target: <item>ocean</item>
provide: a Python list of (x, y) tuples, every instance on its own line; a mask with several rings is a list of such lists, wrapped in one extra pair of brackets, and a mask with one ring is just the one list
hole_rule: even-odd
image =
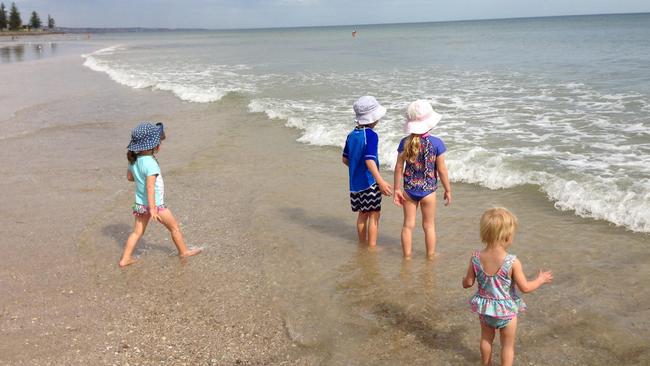
[(234, 93), (247, 99), (250, 113), (265, 113), (271, 122), (301, 130), (300, 143), (341, 148), (349, 131), (354, 126), (352, 104), (361, 95), (374, 95), (389, 111), (377, 127), (380, 138), (380, 162), (386, 169), (394, 166), (398, 141), (404, 136), (403, 125), (406, 106), (415, 99), (428, 99), (444, 119), (433, 131), (448, 145), (447, 158), (451, 181), (475, 184), (497, 190), (529, 185), (553, 203), (556, 209), (607, 222), (637, 232), (650, 232), (650, 52), (650, 14), (630, 14), (430, 23), (249, 30), (153, 32), (97, 35), (93, 38), (111, 46), (84, 55), (86, 67), (107, 74), (116, 82), (137, 89), (147, 88), (168, 91), (186, 102), (212, 103)]

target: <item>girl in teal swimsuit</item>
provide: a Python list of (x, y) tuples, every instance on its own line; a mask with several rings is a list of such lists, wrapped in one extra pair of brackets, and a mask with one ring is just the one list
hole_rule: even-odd
[(514, 358), (514, 346), (518, 312), (525, 310), (526, 306), (515, 290), (515, 285), (524, 293), (532, 292), (544, 284), (552, 281), (552, 273), (548, 271), (539, 271), (537, 278), (532, 281), (528, 281), (525, 276), (520, 262), (515, 256), (506, 252), (512, 243), (517, 224), (517, 218), (505, 208), (493, 208), (484, 212), (481, 218), (480, 227), (480, 233), (481, 239), (486, 246), (483, 250), (474, 252), (470, 260), (469, 267), (463, 282), (463, 288), (471, 288), (474, 282), (478, 282), (478, 290), (469, 302), (473, 312), (477, 313), (481, 324), (481, 335), (480, 350), (483, 365), (491, 365), (492, 346), (496, 331), (499, 330), (501, 343), (501, 365), (512, 365)]

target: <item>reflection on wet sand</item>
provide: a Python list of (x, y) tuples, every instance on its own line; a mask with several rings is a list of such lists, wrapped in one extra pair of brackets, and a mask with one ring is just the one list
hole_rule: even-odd
[(36, 60), (57, 55), (58, 47), (57, 43), (51, 42), (45, 43), (14, 44), (7, 46), (0, 46), (0, 63), (6, 63), (19, 62), (31, 60)]

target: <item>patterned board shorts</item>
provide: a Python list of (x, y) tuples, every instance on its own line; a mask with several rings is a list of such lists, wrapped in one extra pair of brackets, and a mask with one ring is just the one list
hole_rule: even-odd
[[(149, 213), (149, 207), (145, 205), (135, 203), (132, 205), (133, 215), (136, 216), (141, 216), (148, 215)], [(166, 206), (167, 205), (163, 204), (158, 206), (157, 205), (158, 211), (162, 211), (166, 209)]]
[(382, 195), (377, 184), (373, 184), (373, 185), (365, 190), (358, 192), (350, 192), (351, 207), (353, 212), (363, 212), (380, 211), (381, 207)]

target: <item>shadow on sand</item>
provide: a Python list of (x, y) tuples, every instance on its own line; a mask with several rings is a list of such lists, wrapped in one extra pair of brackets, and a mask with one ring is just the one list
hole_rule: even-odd
[[(339, 217), (314, 214), (301, 208), (282, 208), (278, 211), (288, 220), (299, 223), (308, 228), (319, 232), (326, 235), (337, 237), (341, 239), (352, 241), (356, 243), (356, 217), (349, 220), (345, 220)], [(378, 238), (378, 243), (400, 243), (400, 238), (389, 235), (383, 235), (380, 227)]]

